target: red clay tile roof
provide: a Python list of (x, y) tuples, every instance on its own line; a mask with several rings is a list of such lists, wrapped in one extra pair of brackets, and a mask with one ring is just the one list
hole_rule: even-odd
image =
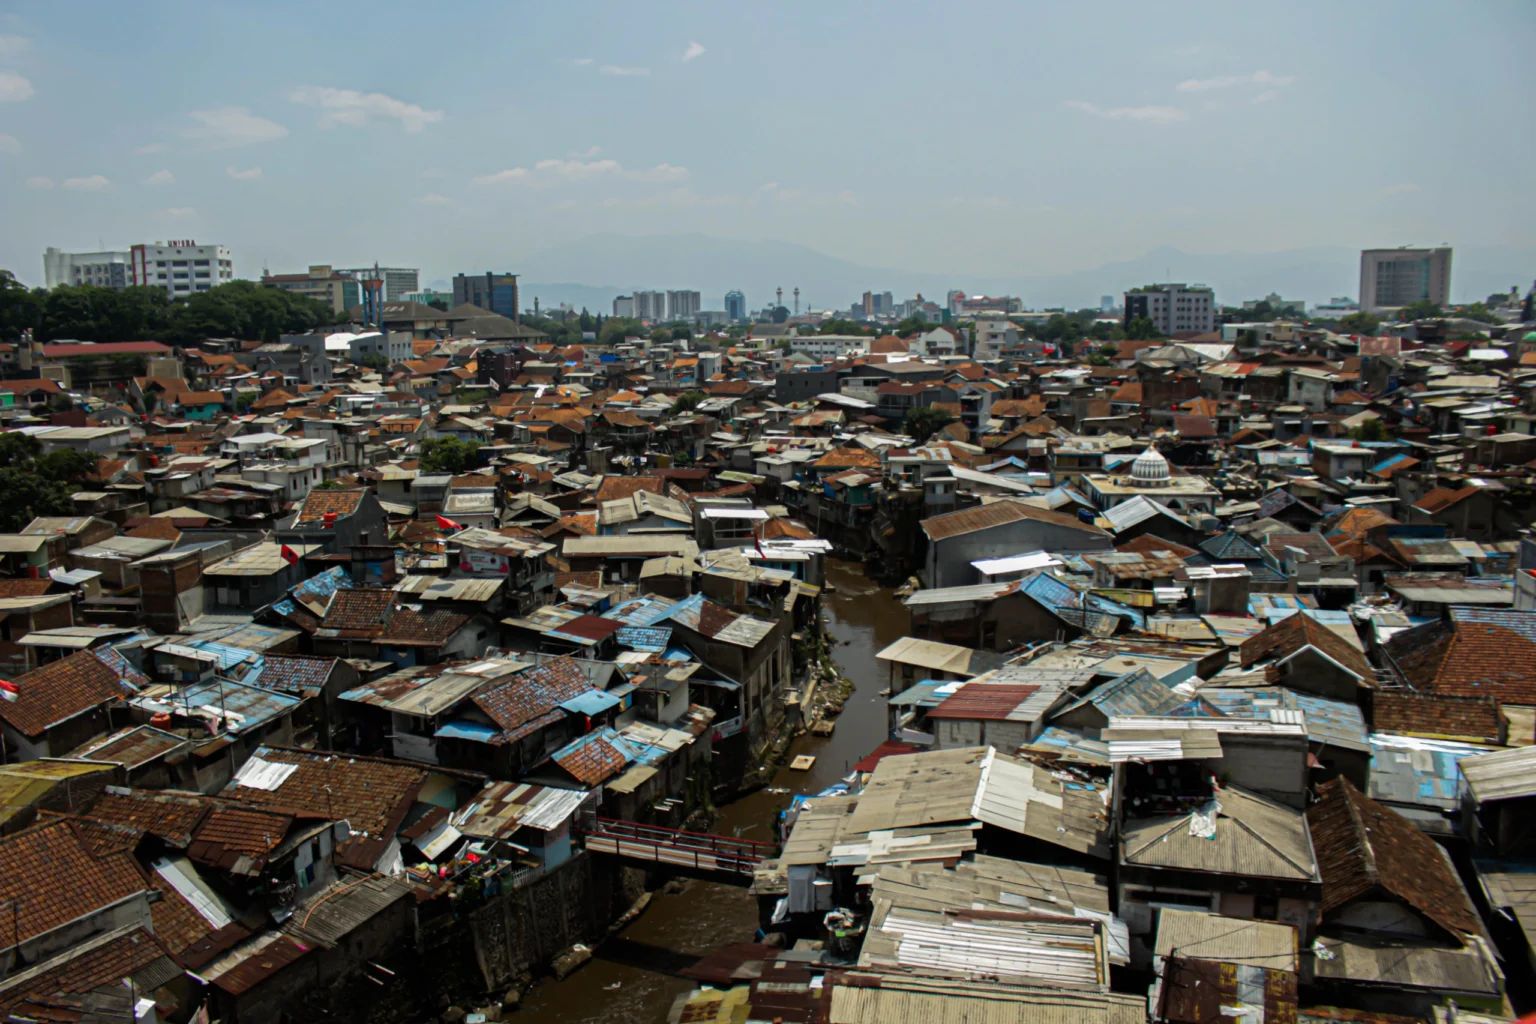
[(120, 674), (90, 651), (81, 651), (20, 676), (13, 680), (19, 692), (16, 701), (0, 701), (0, 718), (24, 735), (35, 737), (43, 735), (50, 726), (100, 706), (123, 698), (126, 694)]
[(85, 816), (92, 820), (106, 825), (127, 828), (152, 835), (173, 847), (184, 848), (191, 842), (194, 832), (211, 807), (210, 801), (200, 793), (159, 792), (146, 790), (134, 790), (125, 792), (105, 792), (93, 803)]
[(1003, 500), (937, 515), (923, 520), (919, 524), (930, 541), (941, 541), (949, 538), (1024, 520), (1031, 520), (1074, 529), (1099, 536), (1108, 536), (1104, 531), (1073, 516), (1029, 506), (1017, 501)]
[(281, 692), (298, 695), (321, 690), (339, 662), (338, 658), (295, 655), (281, 655), (267, 654), (264, 658), (264, 666), (261, 674), (253, 681), (258, 685)]
[(1433, 738), (1441, 738), (1497, 744), (1502, 741), (1501, 718), (1497, 701), (1491, 697), (1459, 697), (1397, 689), (1377, 691), (1372, 698), (1373, 728), (1377, 731)]
[(257, 875), (263, 870), (270, 855), (283, 841), (293, 823), (293, 817), (284, 814), (223, 806), (212, 811), (198, 827), (188, 850), (188, 856), (196, 862), (241, 875)]
[(394, 591), (381, 588), (338, 589), (334, 594), (322, 621), (322, 628), (340, 630), (345, 635), (372, 635), (380, 630), (388, 619), (396, 596)]
[(62, 1024), (90, 1020), (109, 1020), (111, 1015), (89, 1008), (86, 1001), (93, 992), (116, 985), (150, 967), (169, 954), (156, 935), (141, 928), (111, 938), (97, 937), (96, 941), (86, 941), (73, 954), (57, 957), (45, 971), (22, 980), (0, 993), (0, 1014), (8, 1020), (23, 1020)]
[(844, 446), (829, 451), (814, 461), (811, 465), (817, 469), (835, 469), (862, 468), (872, 470), (878, 474), (881, 467), (879, 456), (867, 449), (848, 446)]
[[(1396, 634), (1386, 644), (1387, 651), (1407, 680), (1421, 692), (1467, 697), (1492, 697), (1504, 703), (1536, 705), (1536, 643), (1529, 634), (1494, 621), (1464, 621), (1452, 623), (1436, 623)], [(1527, 617), (1534, 613), (1514, 611), (1505, 615)]]
[(560, 719), (564, 713), (557, 710), (560, 704), (592, 688), (586, 674), (574, 660), (568, 657), (560, 657), (523, 672), (510, 679), (478, 692), (472, 698), (473, 702), (505, 732), (509, 739), (515, 739), (551, 721)]
[(94, 853), (79, 835), (80, 824), (58, 818), (0, 839), (0, 899), (12, 910), (7, 942), (25, 942), (146, 890), (146, 881), (132, 855), (125, 851)]
[(600, 735), (593, 734), (578, 746), (557, 754), (554, 760), (577, 780), (588, 786), (597, 786), (622, 771), (627, 763), (625, 756)]
[(1261, 661), (1286, 657), (1306, 647), (1311, 646), (1359, 677), (1364, 685), (1369, 685), (1373, 677), (1370, 666), (1363, 652), (1304, 612), (1297, 612), (1273, 624), (1243, 642), (1239, 649), (1240, 663), (1245, 668)]
[(346, 517), (356, 511), (366, 491), (362, 489), (353, 490), (329, 489), (327, 490), (312, 490), (306, 498), (295, 519), (295, 523), (307, 523), (322, 522), (327, 514), (333, 514), (338, 518)]
[(1330, 913), (1362, 897), (1375, 897), (1383, 891), (1412, 907), (1459, 940), (1479, 932), (1479, 920), (1448, 859), (1435, 841), (1394, 811), (1363, 795), (1342, 776), (1321, 785), (1318, 802), (1305, 813), (1323, 882), (1322, 910), (1325, 920)]
[(1200, 553), (1197, 550), (1177, 543), (1165, 540), (1153, 534), (1144, 534), (1116, 546), (1115, 551), (1123, 553), (1137, 553), (1147, 555), (1160, 551), (1166, 551), (1183, 560)]
[(471, 618), (467, 615), (446, 610), (436, 610), (421, 612), (405, 607), (396, 611), (378, 637), (380, 643), (395, 645), (420, 646), (437, 646), (449, 641)]
[(0, 579), (0, 598), (41, 596), (47, 594), (54, 582), (50, 579)]
[(363, 832), (374, 838), (391, 838), (427, 777), (425, 770), (410, 764), (384, 759), (277, 748), (260, 748), (257, 755), (270, 762), (295, 765), (298, 769), (272, 791), (231, 784), (224, 794), (246, 804), (328, 820), (347, 820), (353, 832)]

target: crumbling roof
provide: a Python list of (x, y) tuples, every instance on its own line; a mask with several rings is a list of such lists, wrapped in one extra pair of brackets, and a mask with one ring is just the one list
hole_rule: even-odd
[(1322, 909), (1324, 917), (1364, 896), (1384, 892), (1409, 905), (1455, 937), (1463, 939), (1480, 931), (1478, 918), (1447, 857), (1434, 840), (1398, 814), (1361, 793), (1342, 776), (1320, 786), (1318, 802), (1307, 811), (1307, 820), (1322, 877), (1323, 891)]
[(341, 519), (355, 512), (367, 492), (363, 489), (318, 489), (309, 491), (295, 519), (295, 524), (323, 522), (328, 514)]

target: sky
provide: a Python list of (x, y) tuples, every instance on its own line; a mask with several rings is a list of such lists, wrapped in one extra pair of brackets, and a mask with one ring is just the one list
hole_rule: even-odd
[(426, 281), (493, 267), (539, 280), (538, 252), (588, 235), (700, 233), (728, 239), (788, 241), (871, 266), (1007, 277), (1085, 269), (1165, 246), (1206, 253), (1443, 243), (1530, 248), (1535, 244), (1536, 4), (1523, 0), (1446, 4), (1416, 0), (1211, 4), (965, 2), (679, 3), (187, 3), (0, 2), (0, 266), (40, 284), (42, 249), (125, 248), (133, 242), (187, 237), (232, 246), (238, 276), (300, 271), (310, 263), (416, 265)]

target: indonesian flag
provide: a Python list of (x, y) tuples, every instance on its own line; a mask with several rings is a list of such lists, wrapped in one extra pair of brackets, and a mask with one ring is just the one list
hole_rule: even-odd
[(464, 529), (463, 525), (440, 514), (435, 516), (436, 525), (443, 530), (460, 530)]
[(19, 689), (15, 683), (5, 679), (0, 679), (0, 698), (8, 702), (15, 702), (19, 696)]
[(283, 544), (280, 548), (280, 555), (286, 564), (297, 564), (300, 560), (299, 554), (287, 544)]

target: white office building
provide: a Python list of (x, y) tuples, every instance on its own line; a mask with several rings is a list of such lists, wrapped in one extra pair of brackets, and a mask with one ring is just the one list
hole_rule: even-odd
[(217, 245), (200, 245), (191, 239), (135, 245), (130, 249), (130, 263), (133, 285), (164, 287), (171, 299), (182, 298), (205, 291), (234, 280), (231, 252), (228, 247)]
[(682, 290), (669, 290), (667, 294), (668, 318), (673, 321), (692, 321), (701, 309), (701, 295), (700, 291)]
[(1452, 248), (1417, 248), (1362, 250), (1360, 278), (1360, 306), (1363, 311), (1374, 312), (1406, 306), (1426, 300), (1442, 307), (1449, 302)]
[(636, 290), (633, 294), (634, 316), (642, 320), (661, 321), (667, 319), (667, 309), (666, 305), (667, 293), (663, 291), (646, 291)]
[(132, 282), (129, 251), (65, 252), (52, 246), (45, 250), (43, 258), (45, 287), (51, 289), (64, 285), (88, 285), (119, 289), (128, 287)]
[(621, 295), (615, 297), (612, 304), (612, 313), (613, 317), (628, 318), (635, 318), (635, 301), (633, 295)]
[(1207, 286), (1178, 283), (1164, 283), (1145, 286), (1125, 293), (1124, 321), (1127, 325), (1140, 317), (1149, 320), (1161, 335), (1168, 336), (1178, 333), (1207, 333), (1214, 330), (1216, 309), (1213, 291)]

